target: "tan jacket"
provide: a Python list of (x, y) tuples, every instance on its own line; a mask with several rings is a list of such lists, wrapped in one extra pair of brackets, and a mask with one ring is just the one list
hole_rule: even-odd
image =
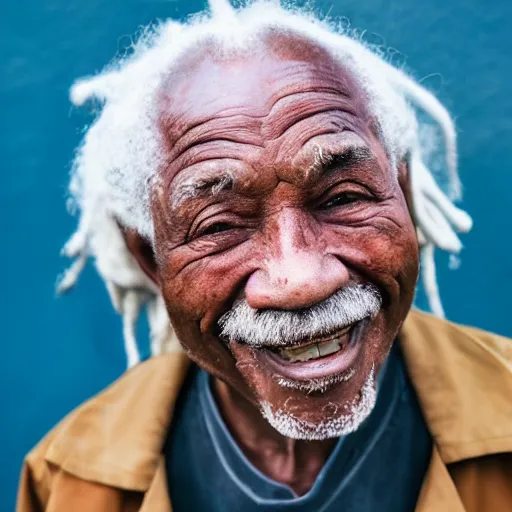
[[(455, 325), (413, 310), (409, 315), (399, 337), (408, 370), (434, 442), (431, 462), (422, 487), (416, 512), (512, 512), (512, 341), (505, 338), (474, 329)], [(167, 488), (162, 446), (172, 418), (174, 405), (190, 363), (182, 352), (154, 358), (132, 369), (107, 389), (72, 412), (28, 455), (22, 474), (16, 512), (171, 512), (171, 502)]]

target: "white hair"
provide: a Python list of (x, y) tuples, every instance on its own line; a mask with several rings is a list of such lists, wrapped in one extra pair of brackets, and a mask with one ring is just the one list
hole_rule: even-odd
[(286, 346), (294, 342), (301, 342), (341, 330), (368, 317), (373, 317), (379, 312), (382, 302), (381, 294), (374, 285), (350, 285), (341, 289), (320, 303), (311, 306), (300, 311), (268, 310), (258, 311), (249, 306), (245, 299), (240, 300), (227, 312), (219, 320), (221, 335), (228, 340), (237, 340), (254, 347), (270, 346), (277, 347)]
[[(140, 359), (133, 330), (142, 306), (147, 304), (153, 354), (176, 348), (176, 343), (159, 290), (143, 272), (127, 249), (118, 224), (135, 229), (153, 244), (154, 240), (153, 225), (150, 213), (150, 194), (157, 181), (162, 160), (157, 122), (158, 111), (155, 98), (164, 77), (169, 75), (181, 56), (199, 44), (209, 42), (220, 49), (247, 48), (269, 30), (300, 36), (321, 46), (352, 71), (367, 97), (370, 110), (378, 124), (381, 139), (388, 154), (391, 168), (396, 171), (398, 162), (408, 158), (414, 205), (414, 218), (422, 250), (423, 278), (431, 309), (438, 315), (443, 315), (435, 274), (433, 248), (438, 247), (456, 255), (462, 248), (456, 232), (470, 230), (472, 222), (467, 214), (453, 205), (452, 201), (460, 198), (461, 188), (457, 173), (456, 135), (453, 121), (445, 108), (432, 94), (360, 41), (332, 24), (319, 20), (307, 12), (283, 8), (274, 3), (258, 1), (236, 9), (226, 0), (209, 0), (210, 11), (195, 16), (185, 23), (166, 21), (147, 29), (134, 45), (132, 55), (119, 57), (98, 75), (79, 80), (70, 88), (71, 101), (77, 106), (96, 98), (101, 104), (100, 112), (87, 131), (74, 159), (70, 189), (72, 203), (81, 211), (77, 230), (63, 249), (63, 254), (76, 260), (60, 280), (58, 292), (65, 291), (74, 285), (89, 256), (93, 256), (115, 307), (123, 318), (125, 345), (130, 367)], [(432, 147), (422, 139), (423, 130), (429, 123), (419, 122), (416, 113), (418, 109), (426, 113), (441, 133), (444, 141), (444, 169), (447, 179), (447, 193), (441, 190), (428, 167)]]
[(340, 437), (356, 431), (363, 422), (371, 413), (376, 403), (377, 393), (375, 379), (375, 371), (373, 366), (362, 387), (359, 395), (354, 401), (341, 407), (331, 403), (325, 408), (322, 420), (316, 423), (298, 417), (291, 412), (286, 410), (286, 405), (281, 409), (275, 410), (269, 402), (263, 401), (260, 406), (262, 414), (271, 425), (283, 436), (295, 439), (308, 440), (322, 440)]

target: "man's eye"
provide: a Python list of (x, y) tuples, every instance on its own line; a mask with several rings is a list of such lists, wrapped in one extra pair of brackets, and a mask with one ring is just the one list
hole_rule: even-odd
[(199, 232), (199, 236), (215, 235), (216, 234), (232, 229), (232, 226), (229, 224), (221, 222), (210, 225), (210, 226), (207, 227)]
[(355, 193), (344, 193), (336, 196), (321, 205), (319, 209), (327, 209), (335, 207), (342, 206), (353, 203), (361, 199), (363, 195)]

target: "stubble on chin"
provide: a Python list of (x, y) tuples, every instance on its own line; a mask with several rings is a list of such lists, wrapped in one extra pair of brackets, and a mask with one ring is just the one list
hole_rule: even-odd
[(329, 407), (323, 407), (326, 414), (319, 422), (314, 422), (301, 418), (296, 414), (286, 410), (286, 402), (282, 408), (274, 409), (270, 402), (262, 400), (260, 404), (261, 411), (266, 420), (283, 436), (300, 440), (323, 440), (340, 437), (356, 431), (363, 422), (369, 416), (375, 405), (377, 396), (375, 378), (375, 368), (372, 367), (357, 397), (350, 402), (343, 405), (329, 404)]

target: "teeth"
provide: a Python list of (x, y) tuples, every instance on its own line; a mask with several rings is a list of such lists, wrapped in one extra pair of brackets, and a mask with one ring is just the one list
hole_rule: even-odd
[(335, 339), (331, 339), (322, 343), (310, 345), (305, 347), (290, 349), (281, 349), (279, 352), (282, 357), (292, 362), (302, 362), (326, 356), (335, 353), (341, 349), (341, 344), (339, 340)]
[(284, 349), (280, 350), (281, 356), (293, 362), (301, 362), (306, 361), (320, 357), (319, 349), (317, 344), (314, 344), (307, 347), (294, 349)]
[(340, 343), (336, 340), (331, 340), (329, 341), (318, 345), (319, 351), (320, 356), (326, 356), (336, 352), (340, 350), (341, 348)]

